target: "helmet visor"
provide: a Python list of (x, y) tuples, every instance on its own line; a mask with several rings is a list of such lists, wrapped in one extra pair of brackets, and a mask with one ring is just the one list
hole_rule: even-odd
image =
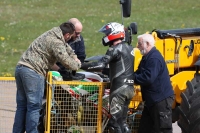
[(107, 37), (112, 31), (111, 27), (110, 29), (107, 25), (105, 26), (104, 26), (98, 31), (104, 33)]

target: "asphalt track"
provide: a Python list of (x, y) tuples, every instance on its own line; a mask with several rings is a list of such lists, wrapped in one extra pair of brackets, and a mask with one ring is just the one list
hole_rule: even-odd
[[(0, 81), (0, 133), (11, 133), (12, 131), (12, 129), (14, 118), (16, 107), (15, 97), (16, 93), (16, 86), (14, 81), (5, 81), (7, 82)], [(181, 130), (177, 124), (178, 123), (174, 123), (173, 126), (173, 133), (181, 133)]]

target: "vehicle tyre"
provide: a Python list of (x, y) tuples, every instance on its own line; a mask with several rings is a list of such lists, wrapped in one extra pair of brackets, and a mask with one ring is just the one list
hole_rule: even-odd
[(172, 110), (172, 122), (174, 123), (179, 120), (179, 106), (178, 106), (173, 109)]
[(185, 91), (186, 92), (182, 92), (181, 95), (182, 100), (180, 106), (178, 107), (179, 111), (179, 117), (178, 124), (181, 129), (183, 133), (200, 133), (200, 74), (195, 74), (195, 76), (191, 81), (187, 81), (186, 85), (187, 87)]

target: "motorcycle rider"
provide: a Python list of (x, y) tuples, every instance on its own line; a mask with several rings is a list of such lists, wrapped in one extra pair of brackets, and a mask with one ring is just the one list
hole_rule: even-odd
[(109, 71), (109, 76), (111, 84), (110, 89), (110, 96), (109, 100), (110, 110), (110, 116), (111, 116), (108, 123), (109, 132), (112, 133), (130, 133), (131, 131), (128, 126), (126, 122), (128, 109), (128, 106), (134, 94), (134, 90), (133, 85), (134, 81), (133, 78), (134, 70), (133, 66), (134, 58), (133, 50), (132, 46), (127, 44), (123, 40), (125, 36), (124, 26), (121, 24), (115, 22), (111, 22), (103, 26), (99, 31), (100, 32), (105, 33), (103, 34), (107, 35), (102, 38), (102, 44), (105, 46), (109, 46), (109, 48), (106, 53), (102, 58), (102, 59), (96, 62), (84, 63), (82, 65), (81, 69), (86, 70), (97, 70), (102, 69), (109, 65), (110, 70)]

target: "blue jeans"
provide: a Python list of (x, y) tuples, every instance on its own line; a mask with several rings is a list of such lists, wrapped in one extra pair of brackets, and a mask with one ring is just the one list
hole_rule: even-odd
[(17, 87), (17, 92), (16, 96), (17, 108), (16, 112), (15, 117), (13, 128), (13, 133), (24, 133), (26, 130), (26, 133), (38, 133), (37, 127), (38, 125), (40, 114), (39, 114), (42, 104), (42, 98), (44, 93), (45, 77), (37, 73), (33, 70), (25, 66), (21, 65), (19, 65), (18, 67), (17, 65), (15, 72), (15, 76)]

